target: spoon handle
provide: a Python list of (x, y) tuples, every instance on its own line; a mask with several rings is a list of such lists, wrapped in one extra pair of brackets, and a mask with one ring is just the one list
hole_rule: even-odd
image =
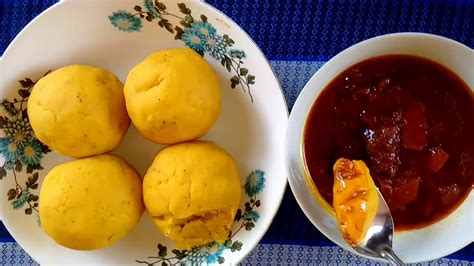
[(385, 246), (379, 250), (379, 255), (384, 258), (391, 262), (395, 265), (401, 266), (406, 265), (393, 251), (389, 246)]

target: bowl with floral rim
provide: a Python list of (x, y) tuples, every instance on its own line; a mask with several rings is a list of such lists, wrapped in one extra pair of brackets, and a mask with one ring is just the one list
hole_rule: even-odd
[[(1, 61), (0, 160), (0, 212), (3, 223), (16, 241), (40, 264), (68, 264), (80, 262), (86, 264), (172, 264), (181, 263), (210, 264), (237, 263), (256, 246), (269, 226), (281, 202), (286, 185), (284, 170), (283, 142), (287, 123), (288, 112), (280, 86), (265, 57), (254, 42), (236, 23), (208, 4), (197, 1), (119, 1), (85, 1), (68, 0), (59, 2), (42, 13), (23, 29), (6, 50)], [(215, 142), (231, 154), (237, 162), (243, 189), (242, 201), (229, 238), (222, 244), (210, 243), (184, 251), (176, 250), (174, 243), (157, 230), (149, 216), (145, 213), (138, 224), (122, 239), (110, 247), (94, 251), (75, 251), (58, 245), (42, 231), (38, 214), (39, 192), (43, 179), (51, 168), (60, 163), (72, 160), (53, 151), (37, 139), (29, 123), (26, 103), (37, 80), (57, 68), (71, 64), (89, 64), (109, 70), (123, 82), (129, 70), (148, 55), (156, 51), (176, 47), (188, 47), (202, 55), (213, 67), (221, 83), (223, 99), (222, 110), (217, 122), (202, 139)], [(113, 152), (125, 159), (143, 175), (154, 156), (163, 146), (146, 141), (132, 125), (122, 144)]]

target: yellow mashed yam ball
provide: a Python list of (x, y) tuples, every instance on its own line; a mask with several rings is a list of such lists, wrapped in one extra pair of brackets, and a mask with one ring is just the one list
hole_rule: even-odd
[(194, 51), (188, 48), (179, 48), (160, 51), (152, 54), (133, 68), (129, 73), (124, 88), (127, 110), (133, 123), (143, 136), (154, 142), (162, 144), (172, 144), (196, 139), (202, 136), (207, 132), (217, 119), (221, 108), (221, 91), (219, 81), (212, 67), (207, 63), (205, 59)]
[(122, 84), (114, 75), (103, 69), (85, 65), (71, 65), (56, 70), (39, 80), (33, 89), (28, 102), (28, 114), (31, 126), (39, 140), (63, 155), (74, 157), (82, 157), (100, 154), (111, 151), (120, 144), (129, 127), (130, 121), (126, 111)]
[(141, 178), (137, 173), (125, 160), (113, 155), (106, 154), (76, 160), (59, 165), (53, 168), (44, 179), (40, 193), (39, 209), (41, 226), (45, 232), (59, 244), (72, 249), (81, 250), (92, 250), (107, 247), (125, 236), (129, 231), (139, 220), (144, 210)]
[(143, 185), (144, 200), (147, 211), (152, 217), (157, 227), (168, 237), (176, 241), (177, 249), (188, 249), (194, 246), (208, 243), (214, 241), (221, 243), (225, 241), (229, 235), (236, 212), (239, 208), (242, 192), (239, 174), (235, 163), (231, 156), (214, 143), (204, 142), (191, 142), (169, 146), (160, 151), (149, 168), (144, 178)]

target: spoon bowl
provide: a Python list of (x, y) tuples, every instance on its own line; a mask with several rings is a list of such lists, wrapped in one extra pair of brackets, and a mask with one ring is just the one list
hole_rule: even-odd
[(392, 216), (387, 204), (378, 188), (377, 190), (379, 197), (379, 202), (377, 212), (375, 217), (364, 238), (357, 244), (351, 244), (352, 248), (361, 254), (377, 258), (381, 258), (389, 261), (397, 265), (405, 265), (392, 249), (392, 244), (394, 232), (394, 225)]

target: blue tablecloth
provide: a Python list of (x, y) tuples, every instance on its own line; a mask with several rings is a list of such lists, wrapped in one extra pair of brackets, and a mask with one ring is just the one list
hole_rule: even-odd
[[(303, 86), (311, 76), (324, 62), (350, 45), (371, 37), (392, 32), (412, 31), (432, 33), (448, 37), (463, 43), (470, 47), (474, 47), (474, 2), (470, 0), (447, 1), (443, 0), (406, 0), (402, 1), (380, 0), (322, 0), (318, 1), (266, 0), (253, 1), (249, 0), (209, 0), (207, 1), (236, 21), (257, 43), (270, 61), (282, 85), (290, 110)], [(314, 228), (301, 211), (289, 189), (287, 189), (280, 209), (272, 225), (257, 248), (247, 258), (242, 264), (329, 264), (333, 265), (362, 264), (378, 264), (353, 255), (337, 247)], [(4, 51), (13, 38), (28, 22), (45, 9), (56, 2), (55, 0), (0, 0), (0, 55)], [(17, 245), (0, 223), (0, 264), (5, 265), (13, 265), (34, 264), (33, 260)], [(445, 258), (429, 263), (439, 265), (474, 265), (474, 243)]]

